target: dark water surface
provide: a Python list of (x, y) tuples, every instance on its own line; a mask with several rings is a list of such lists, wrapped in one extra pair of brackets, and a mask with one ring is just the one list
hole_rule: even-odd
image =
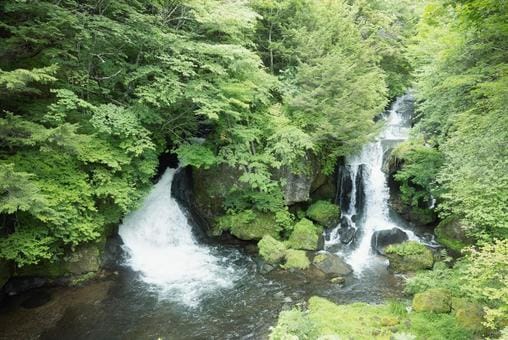
[[(125, 267), (120, 267), (115, 273), (104, 279), (80, 288), (57, 288), (41, 290), (10, 298), (4, 301), (0, 316), (0, 339), (203, 339), (266, 339), (270, 328), (274, 325), (280, 311), (305, 302), (313, 295), (322, 296), (339, 303), (363, 302), (376, 303), (399, 296), (401, 291), (401, 279), (389, 273), (384, 260), (378, 258), (369, 271), (364, 272), (361, 278), (350, 276), (344, 286), (333, 284), (325, 280), (315, 280), (296, 272), (275, 271), (265, 275), (259, 273), (252, 258), (233, 246), (212, 247), (217, 254), (229, 258), (241, 276), (232, 289), (219, 289), (202, 298), (201, 303), (196, 307), (188, 307), (178, 302), (178, 297), (167, 298), (141, 280), (138, 274)], [(37, 299), (42, 300), (43, 305), (38, 306)]]

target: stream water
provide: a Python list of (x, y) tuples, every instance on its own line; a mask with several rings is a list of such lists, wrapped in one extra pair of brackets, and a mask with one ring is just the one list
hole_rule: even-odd
[[(124, 254), (111, 276), (98, 283), (82, 288), (61, 288), (45, 289), (46, 293), (54, 297), (52, 301), (38, 308), (26, 309), (21, 306), (28, 297), (23, 294), (10, 299), (0, 315), (0, 339), (24, 338), (59, 339), (259, 339), (266, 338), (280, 311), (305, 302), (313, 295), (322, 296), (338, 303), (362, 302), (377, 303), (400, 296), (402, 279), (386, 271), (386, 261), (370, 252), (370, 237), (375, 230), (396, 227), (408, 228), (389, 211), (386, 179), (382, 170), (383, 158), (388, 145), (400, 142), (407, 134), (408, 119), (403, 119), (402, 109), (406, 97), (397, 101), (385, 117), (388, 123), (378, 139), (364, 148), (360, 154), (346, 160), (354, 183), (361, 182), (353, 191), (344, 213), (357, 231), (356, 241), (338, 248), (340, 237), (337, 231), (333, 232), (325, 247), (344, 255), (354, 268), (356, 274), (347, 278), (344, 285), (333, 284), (325, 280), (313, 280), (297, 272), (273, 271), (264, 275), (259, 273), (255, 259), (240, 246), (198, 242), (194, 236), (185, 211), (171, 196), (171, 186), (176, 169), (168, 169), (149, 194), (140, 208), (125, 218), (119, 230), (123, 243)], [(362, 171), (361, 181), (356, 181), (356, 176)]]

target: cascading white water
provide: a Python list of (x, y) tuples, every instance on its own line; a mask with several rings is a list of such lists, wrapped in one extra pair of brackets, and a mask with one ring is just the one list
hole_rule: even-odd
[[(342, 215), (351, 221), (356, 212), (356, 203), (357, 195), (355, 182), (361, 165), (363, 165), (362, 177), (365, 201), (363, 216), (355, 222), (351, 222), (353, 226), (360, 230), (359, 238), (356, 242), (355, 247), (351, 252), (343, 252), (348, 263), (352, 266), (355, 273), (359, 274), (374, 261), (376, 256), (371, 252), (371, 240), (373, 233), (377, 230), (390, 229), (396, 227), (403, 229), (408, 235), (410, 239), (417, 239), (416, 235), (411, 231), (405, 229), (390, 218), (388, 202), (389, 198), (389, 192), (386, 175), (383, 171), (383, 158), (388, 144), (391, 147), (407, 139), (409, 128), (409, 117), (405, 117), (400, 110), (401, 103), (407, 99), (406, 95), (396, 101), (385, 118), (386, 122), (385, 128), (375, 141), (364, 146), (359, 154), (346, 159), (346, 163), (351, 171), (351, 177), (353, 184), (349, 209)], [(336, 230), (327, 243), (328, 248), (338, 243)]]
[(226, 259), (211, 254), (210, 248), (198, 244), (194, 237), (186, 216), (176, 201), (171, 195), (171, 185), (176, 169), (167, 169), (163, 176), (145, 199), (141, 207), (127, 216), (118, 230), (124, 244), (124, 248), (128, 255), (127, 264), (141, 273), (142, 280), (156, 288), (161, 294), (162, 298), (167, 297), (180, 302), (188, 306), (196, 306), (203, 295), (219, 288), (227, 288), (232, 286), (236, 278), (236, 272), (226, 263)]

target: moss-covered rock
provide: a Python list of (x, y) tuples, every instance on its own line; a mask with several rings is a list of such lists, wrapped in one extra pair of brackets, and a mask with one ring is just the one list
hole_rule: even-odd
[(306, 252), (302, 250), (298, 250), (290, 249), (286, 251), (285, 258), (286, 260), (284, 265), (283, 266), (284, 269), (299, 269), (303, 270), (308, 269), (310, 265), (310, 261), (307, 256)]
[(447, 313), (451, 312), (452, 304), (452, 299), (451, 292), (446, 289), (438, 288), (433, 288), (425, 291), (421, 293), (415, 294), (412, 302), (412, 306), (415, 312), (420, 312)]
[(464, 328), (477, 334), (481, 333), (485, 330), (482, 322), (484, 322), (484, 311), (481, 305), (466, 300), (461, 298), (452, 298), (452, 311), (458, 323)]
[(430, 269), (433, 267), (434, 259), (432, 251), (426, 247), (426, 246), (415, 241), (408, 241), (403, 243), (389, 246), (385, 250), (385, 256), (390, 260), (389, 268), (396, 272), (411, 272), (426, 269)]
[(240, 239), (245, 240), (258, 240), (262, 239), (264, 235), (269, 235), (277, 239), (282, 228), (277, 223), (274, 214), (257, 212), (252, 210), (245, 210), (238, 213), (222, 216), (218, 221), (218, 225), (221, 230), (229, 230), (231, 234)]
[(276, 264), (282, 261), (286, 254), (286, 246), (281, 242), (269, 235), (265, 235), (258, 243), (259, 253), (263, 259), (267, 262), (271, 264)]
[(459, 252), (465, 247), (472, 244), (471, 240), (467, 238), (463, 227), (458, 218), (454, 216), (451, 216), (441, 221), (434, 231), (438, 242), (447, 248), (455, 252)]
[(305, 218), (304, 218), (295, 225), (291, 234), (287, 242), (288, 247), (293, 249), (308, 250), (318, 250), (322, 239), (322, 234), (323, 230), (321, 226), (316, 226), (313, 222)]
[(320, 200), (312, 204), (308, 209), (306, 213), (307, 217), (313, 221), (327, 228), (331, 228), (336, 226), (339, 222), (340, 218), (340, 210), (338, 206), (334, 204), (324, 200)]
[(36, 265), (30, 265), (21, 267), (16, 269), (14, 275), (18, 277), (43, 277), (53, 279), (63, 277), (77, 276), (89, 273), (95, 273), (99, 271), (101, 263), (102, 251), (104, 247), (104, 243), (102, 242), (84, 244), (78, 247), (73, 251), (64, 256), (61, 260), (54, 262), (44, 261)]

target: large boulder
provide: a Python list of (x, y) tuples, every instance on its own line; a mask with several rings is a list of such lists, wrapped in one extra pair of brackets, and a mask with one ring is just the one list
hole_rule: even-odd
[[(241, 171), (226, 165), (221, 165), (208, 169), (202, 169), (192, 168), (192, 178), (192, 197), (186, 199), (192, 207), (191, 211), (199, 217), (201, 223), (206, 223), (206, 227), (210, 230), (215, 230), (215, 225), (217, 218), (225, 213), (223, 206), (225, 197), (228, 195), (232, 187), (237, 187), (241, 188), (243, 184), (239, 181), (241, 175)], [(181, 196), (181, 193), (176, 196)]]
[(450, 291), (445, 289), (437, 288), (432, 288), (420, 293), (415, 294), (412, 303), (412, 307), (414, 311), (419, 312), (447, 313), (451, 312), (452, 304), (452, 297)]
[(348, 244), (354, 241), (356, 237), (357, 230), (353, 225), (351, 218), (347, 216), (342, 216), (340, 222), (340, 228), (338, 231), (338, 233), (340, 237), (340, 242), (343, 244)]
[(452, 216), (441, 221), (434, 231), (438, 242), (447, 248), (455, 252), (460, 252), (462, 248), (463, 248), (473, 243), (466, 235), (463, 226), (458, 217)]
[(328, 201), (320, 200), (312, 204), (307, 210), (306, 215), (308, 218), (326, 228), (331, 228), (335, 227), (339, 223), (340, 217), (340, 210), (338, 206)]
[(384, 254), (384, 248), (390, 245), (395, 244), (401, 243), (408, 240), (408, 235), (402, 230), (398, 228), (375, 231), (372, 236), (371, 241), (371, 245), (374, 251), (375, 251), (379, 254)]
[(335, 254), (324, 252), (316, 255), (313, 259), (312, 263), (314, 267), (315, 267), (327, 276), (335, 277), (338, 276), (345, 276), (352, 273), (352, 269), (350, 265), (345, 262), (342, 258)]
[(413, 272), (425, 269), (432, 269), (434, 262), (434, 257), (432, 251), (422, 244), (415, 241), (409, 241), (404, 243), (388, 246), (385, 250), (385, 255), (389, 260), (389, 268), (395, 272)]
[(323, 247), (324, 239), (322, 234), (323, 232), (323, 228), (314, 224), (313, 222), (305, 218), (304, 218), (295, 225), (291, 234), (287, 242), (288, 246), (293, 249), (308, 250), (317, 250)]

